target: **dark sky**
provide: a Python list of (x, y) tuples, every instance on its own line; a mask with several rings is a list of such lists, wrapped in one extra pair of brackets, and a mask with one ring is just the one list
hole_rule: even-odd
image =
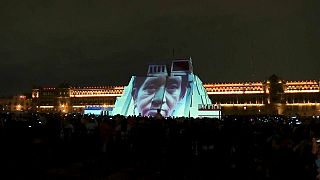
[(0, 96), (9, 95), (26, 92), (31, 92), (32, 85), (49, 86), (55, 86), (63, 82), (81, 86), (88, 85), (127, 85), (132, 75), (142, 75), (146, 73), (148, 63), (170, 63), (173, 57), (173, 50), (176, 58), (192, 57), (195, 72), (203, 82), (220, 82), (264, 80), (274, 73), (284, 79), (289, 80), (320, 79), (320, 0), (212, 0), (204, 1), (172, 0), (66, 0), (0, 0), (0, 73), (1, 79)]

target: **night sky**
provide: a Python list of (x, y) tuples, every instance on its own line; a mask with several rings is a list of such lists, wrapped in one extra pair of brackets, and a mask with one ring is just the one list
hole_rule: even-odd
[(145, 0), (41, 0), (0, 0), (0, 73), (1, 79), (0, 96), (13, 95), (20, 93), (31, 92), (32, 86), (56, 86), (62, 82), (66, 82), (74, 86), (127, 85), (132, 75), (144, 75), (147, 71), (147, 65), (153, 63), (170, 63), (173, 57), (179, 59), (193, 57), (194, 73), (198, 75), (202, 81), (207, 83), (264, 80), (274, 74), (286, 80), (320, 79), (320, 0), (212, 0), (204, 1), (172, 0), (159, 0), (155, 1)]

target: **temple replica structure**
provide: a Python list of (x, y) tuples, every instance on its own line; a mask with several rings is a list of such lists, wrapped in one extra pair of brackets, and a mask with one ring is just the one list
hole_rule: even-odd
[(132, 76), (128, 85), (124, 87), (122, 96), (117, 97), (114, 108), (110, 114), (114, 115), (135, 116), (154, 116), (158, 113), (165, 117), (187, 117), (200, 118), (204, 117), (215, 118), (221, 118), (221, 108), (219, 104), (212, 104), (207, 92), (198, 76), (193, 73), (192, 59), (177, 60), (173, 60), (169, 68), (165, 65), (149, 65), (147, 76)]

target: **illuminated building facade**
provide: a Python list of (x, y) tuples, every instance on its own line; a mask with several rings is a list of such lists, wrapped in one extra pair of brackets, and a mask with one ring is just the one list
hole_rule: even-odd
[(255, 115), (259, 114), (268, 115), (291, 115), (312, 116), (320, 114), (320, 100), (319, 81), (314, 80), (304, 81), (283, 81), (273, 74), (269, 79), (263, 82), (251, 82), (229, 83), (223, 83), (205, 84), (204, 86), (213, 102), (220, 104), (223, 108), (223, 113), (226, 115)]
[(0, 98), (0, 113), (1, 111), (6, 112), (19, 112), (31, 110), (32, 101), (31, 97), (29, 97), (26, 95), (19, 95), (15, 96), (6, 98)]
[(205, 89), (206, 89), (209, 96), (213, 102), (221, 105), (223, 110), (223, 114), (245, 114), (258, 113), (264, 110), (265, 112), (265, 106), (268, 102), (268, 89), (265, 83), (261, 82), (240, 82), (238, 83), (224, 83), (204, 84)]
[(77, 112), (83, 112), (86, 107), (109, 107), (114, 105), (117, 96), (121, 96), (124, 86), (106, 86), (74, 87), (70, 87), (66, 86), (64, 87), (53, 87), (47, 88), (45, 87), (33, 88), (32, 93), (32, 109), (39, 112), (60, 112), (64, 113)]
[[(302, 81), (283, 81), (273, 74), (268, 80), (257, 82), (219, 83), (212, 83), (203, 85), (210, 99), (212, 104), (220, 104), (223, 115), (255, 115), (259, 114), (264, 115), (294, 115), (309, 116), (320, 115), (320, 94), (319, 81), (314, 80)], [(123, 94), (126, 86), (104, 86), (102, 87), (82, 87), (34, 88), (32, 91), (32, 108), (37, 111), (74, 112), (82, 112), (86, 106), (114, 107), (117, 98)]]

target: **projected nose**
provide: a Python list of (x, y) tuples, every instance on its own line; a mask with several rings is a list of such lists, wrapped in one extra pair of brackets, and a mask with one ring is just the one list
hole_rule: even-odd
[(162, 88), (161, 86), (155, 94), (152, 101), (151, 108), (152, 109), (161, 109), (161, 107), (163, 103), (163, 98), (165, 90), (164, 86), (162, 86)]

